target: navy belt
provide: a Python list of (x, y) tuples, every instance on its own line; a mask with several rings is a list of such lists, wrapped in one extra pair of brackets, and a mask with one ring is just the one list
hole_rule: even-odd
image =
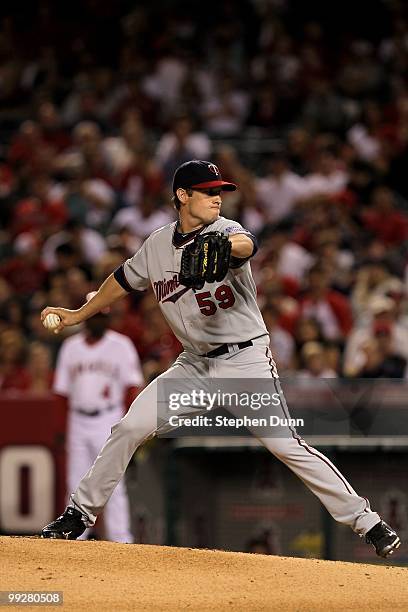
[(89, 411), (78, 408), (79, 409), (74, 409), (74, 413), (75, 412), (88, 417), (95, 417), (110, 411), (114, 409), (116, 407), (114, 406), (110, 406), (106, 408), (101, 410), (97, 410)]
[(228, 346), (237, 346), (239, 350), (246, 348), (253, 345), (252, 339), (244, 342), (224, 344), (213, 350), (201, 356), (208, 357), (217, 357), (226, 354), (230, 352)]

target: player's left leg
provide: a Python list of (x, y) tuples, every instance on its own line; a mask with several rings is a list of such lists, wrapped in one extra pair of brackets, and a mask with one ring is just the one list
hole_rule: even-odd
[[(253, 432), (266, 448), (290, 468), (320, 500), (335, 520), (348, 525), (358, 534), (367, 536), (380, 556), (386, 556), (400, 545), (399, 537), (383, 522), (378, 514), (371, 510), (368, 500), (358, 495), (344, 476), (325, 455), (307, 444), (297, 433), (293, 426), (283, 426), (279, 432), (275, 431), (270, 436), (260, 434), (258, 429)], [(270, 378), (280, 401), (274, 408), (274, 414), (285, 421), (291, 418), (277, 375), (277, 371), (268, 346), (259, 340), (255, 345), (226, 358), (217, 360), (217, 376), (221, 378)], [(379, 531), (377, 535), (375, 529)]]
[[(319, 499), (336, 521), (350, 526), (359, 536), (366, 536), (367, 542), (373, 545), (378, 556), (386, 557), (399, 547), (401, 542), (395, 531), (382, 521), (380, 516), (371, 509), (367, 498), (359, 496), (344, 476), (326, 456), (307, 444), (296, 432), (294, 428), (288, 427), (286, 432), (282, 432), (282, 437), (269, 437), (257, 436), (264, 446), (294, 472)], [(282, 419), (289, 419), (290, 417), (283, 394), (281, 393)]]

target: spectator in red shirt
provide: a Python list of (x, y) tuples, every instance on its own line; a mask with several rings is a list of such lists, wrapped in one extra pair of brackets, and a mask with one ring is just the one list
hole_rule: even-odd
[(28, 120), (22, 123), (18, 131), (12, 140), (8, 154), (8, 161), (13, 165), (30, 165), (35, 157), (39, 149), (45, 144), (38, 123)]
[(333, 340), (340, 340), (348, 335), (352, 327), (353, 321), (351, 308), (347, 299), (340, 293), (330, 288), (330, 280), (327, 271), (319, 264), (315, 264), (310, 270), (308, 274), (308, 283), (306, 291), (301, 299), (301, 316), (315, 319), (319, 323), (324, 339)]
[(43, 101), (38, 108), (38, 121), (40, 125), (42, 138), (46, 143), (52, 147), (54, 151), (59, 152), (67, 148), (71, 145), (71, 139), (69, 133), (62, 127), (62, 123), (60, 115), (55, 105), (50, 101)]
[(387, 246), (398, 246), (408, 239), (408, 216), (395, 208), (395, 200), (393, 192), (387, 186), (380, 186), (373, 190), (371, 201), (372, 206), (362, 213), (362, 221), (365, 228), (369, 230)]
[(53, 187), (51, 180), (46, 175), (38, 175), (32, 179), (29, 190), (30, 196), (20, 200), (16, 204), (13, 214), (11, 227), (14, 235), (35, 230), (39, 230), (44, 238), (57, 231), (64, 225), (68, 218), (67, 211), (63, 199)]
[(73, 130), (73, 148), (60, 155), (59, 164), (62, 169), (67, 163), (69, 166), (69, 160), (74, 158), (77, 164), (84, 168), (84, 176), (101, 179), (109, 183), (111, 173), (108, 162), (104, 154), (103, 147), (103, 135), (100, 127), (95, 121), (85, 120), (77, 124)]
[(51, 352), (49, 348), (44, 344), (38, 341), (30, 343), (28, 354), (27, 368), (29, 383), (27, 390), (31, 393), (40, 394), (46, 394), (52, 389), (53, 377), (54, 375), (51, 363), (52, 363)]
[(14, 246), (15, 255), (6, 261), (0, 268), (0, 275), (4, 278), (15, 293), (21, 296), (28, 296), (39, 290), (44, 286), (47, 276), (47, 270), (40, 257), (39, 242), (35, 235), (28, 232), (26, 232), (19, 235), (15, 241)]
[(110, 314), (109, 327), (115, 331), (123, 334), (129, 337), (137, 348), (140, 343), (140, 338), (143, 336), (144, 322), (139, 312), (131, 309), (130, 296), (125, 299), (118, 301), (110, 306)]
[(26, 345), (23, 334), (18, 330), (7, 329), (0, 334), (0, 391), (26, 391), (30, 384), (30, 376), (24, 364)]

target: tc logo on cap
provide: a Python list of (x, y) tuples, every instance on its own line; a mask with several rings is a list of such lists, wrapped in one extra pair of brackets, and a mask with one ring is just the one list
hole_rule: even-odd
[(211, 162), (208, 166), (209, 170), (215, 174), (217, 177), (220, 173), (216, 165), (212, 163)]

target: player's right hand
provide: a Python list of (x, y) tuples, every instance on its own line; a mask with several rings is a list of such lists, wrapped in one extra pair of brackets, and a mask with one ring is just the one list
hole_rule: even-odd
[(56, 307), (46, 307), (41, 313), (41, 321), (43, 322), (47, 315), (51, 313), (57, 314), (60, 318), (60, 323), (57, 328), (53, 330), (56, 334), (60, 333), (65, 327), (75, 325), (81, 322), (81, 319), (78, 310), (72, 310), (64, 308)]

